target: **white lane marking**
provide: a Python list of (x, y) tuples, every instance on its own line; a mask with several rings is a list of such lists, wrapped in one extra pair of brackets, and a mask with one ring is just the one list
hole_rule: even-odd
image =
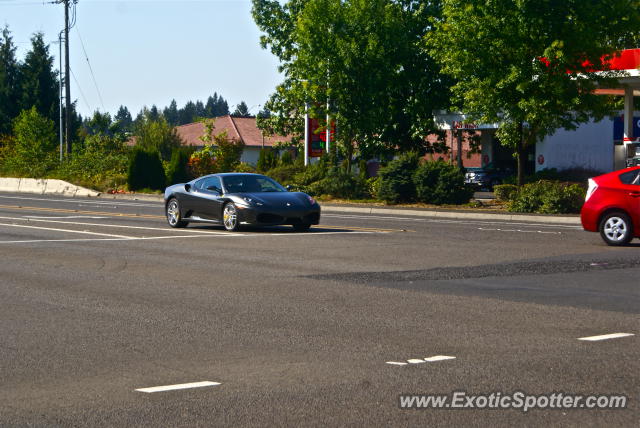
[(200, 238), (225, 237), (229, 236), (240, 237), (248, 237), (253, 235), (235, 234), (228, 234), (226, 235), (219, 235), (215, 236), (207, 235), (179, 235), (167, 236), (145, 237), (116, 238), (74, 239), (49, 239), (27, 240), (0, 241), (0, 245), (3, 244), (28, 243), (53, 242), (87, 242), (110, 241), (125, 241), (148, 240), (176, 239), (181, 238)]
[(56, 202), (73, 203), (81, 205), (93, 204), (104, 205), (109, 205), (136, 206), (155, 207), (162, 206), (162, 201), (158, 201), (157, 204), (134, 202), (122, 202), (110, 201), (78, 199), (62, 199), (40, 198), (28, 197), (12, 196), (8, 196), (0, 195), (0, 199), (7, 199), (30, 200), (41, 201)]
[(634, 336), (634, 334), (628, 333), (611, 333), (613, 334), (609, 334), (594, 336), (578, 338), (578, 340), (585, 341), (598, 341), (612, 339), (625, 337)]
[(401, 366), (404, 366), (410, 364), (420, 364), (428, 362), (433, 362), (449, 360), (456, 359), (456, 356), (436, 355), (434, 356), (425, 358), (415, 359), (409, 359), (404, 362), (391, 361), (387, 361), (386, 364)]
[(436, 355), (436, 356), (429, 357), (423, 359), (428, 362), (433, 362), (447, 360), (456, 359), (456, 357), (454, 356)]
[(230, 236), (307, 236), (317, 235), (346, 234), (344, 233), (355, 234), (391, 233), (387, 231), (345, 231), (335, 232), (313, 231), (309, 233), (258, 233), (254, 235), (243, 235), (235, 232), (212, 231), (200, 229), (178, 229), (149, 227), (139, 226), (121, 225), (102, 223), (91, 223), (63, 221), (29, 217), (18, 218), (16, 217), (4, 217), (0, 216), (1, 219), (27, 221), (51, 223), (67, 224), (83, 226), (110, 227), (131, 229), (144, 230), (150, 230), (170, 232), (193, 233), (198, 235), (203, 234)]
[(377, 216), (371, 215), (367, 216), (357, 215), (349, 215), (327, 214), (322, 213), (322, 217), (347, 218), (351, 218), (381, 220), (403, 220), (419, 222), (434, 223), (448, 223), (457, 224), (480, 225), (502, 225), (523, 226), (547, 228), (561, 228), (582, 230), (581, 226), (554, 224), (529, 223), (508, 221), (483, 221), (479, 220), (475, 221), (471, 220), (453, 220), (416, 218), (400, 217)]
[[(54, 219), (52, 220), (59, 219), (104, 219), (108, 217), (90, 216), (37, 216), (24, 216), (24, 218), (31, 219)], [(72, 223), (70, 224), (74, 224), (76, 223)]]
[(133, 237), (123, 235), (109, 234), (94, 232), (74, 230), (53, 228), (14, 224), (0, 223), (0, 226), (4, 226), (22, 228), (26, 228), (44, 230), (60, 232), (71, 233), (86, 234), (90, 235), (103, 236), (115, 238), (128, 239), (136, 239)]
[(135, 391), (149, 393), (169, 391), (204, 387), (222, 385), (219, 382), (203, 381), (200, 382), (194, 382), (190, 383), (169, 385), (152, 387), (143, 388), (135, 389)]
[(42, 219), (40, 218), (35, 219), (31, 217), (18, 218), (14, 217), (4, 217), (0, 216), (0, 219), (27, 221), (51, 223), (68, 224), (86, 226), (109, 227), (144, 230), (151, 230), (171, 232), (191, 233), (200, 234), (230, 235), (233, 233), (218, 231), (211, 231), (199, 229), (180, 229), (178, 230), (167, 227), (162, 228), (154, 227), (135, 226), (110, 224), (104, 223), (92, 223), (74, 222)]
[(487, 231), (513, 232), (524, 233), (530, 233), (551, 234), (562, 234), (562, 232), (550, 231), (530, 230), (512, 229), (490, 228), (485, 228), (479, 227), (478, 230)]

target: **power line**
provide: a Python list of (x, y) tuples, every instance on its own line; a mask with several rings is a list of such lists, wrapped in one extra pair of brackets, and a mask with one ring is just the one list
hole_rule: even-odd
[(73, 70), (70, 68), (71, 75), (73, 78), (77, 86), (83, 100), (88, 110), (89, 111), (93, 111), (88, 102), (74, 73), (73, 74)]
[(81, 36), (78, 27), (76, 27), (76, 31), (80, 40), (81, 44), (90, 72), (96, 91), (102, 107), (104, 112), (105, 109), (106, 111), (104, 104), (94, 73), (91, 65)]

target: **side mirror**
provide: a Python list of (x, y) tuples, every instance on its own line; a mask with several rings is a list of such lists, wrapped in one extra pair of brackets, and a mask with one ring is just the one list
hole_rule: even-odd
[(184, 185), (185, 191), (189, 192), (191, 189), (191, 185), (187, 183), (187, 184)]

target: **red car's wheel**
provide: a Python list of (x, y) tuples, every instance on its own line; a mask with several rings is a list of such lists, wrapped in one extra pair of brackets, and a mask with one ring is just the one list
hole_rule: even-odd
[(620, 246), (628, 244), (633, 237), (633, 225), (628, 215), (622, 212), (610, 212), (602, 218), (599, 228), (601, 236), (605, 243), (611, 246)]

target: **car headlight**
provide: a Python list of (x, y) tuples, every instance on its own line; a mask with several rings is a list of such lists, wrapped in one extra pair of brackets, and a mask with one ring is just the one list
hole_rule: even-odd
[(264, 204), (249, 197), (243, 197), (242, 199), (246, 205), (251, 206), (261, 206)]
[(308, 200), (311, 205), (315, 205), (316, 204), (316, 200), (312, 197), (307, 195)]

